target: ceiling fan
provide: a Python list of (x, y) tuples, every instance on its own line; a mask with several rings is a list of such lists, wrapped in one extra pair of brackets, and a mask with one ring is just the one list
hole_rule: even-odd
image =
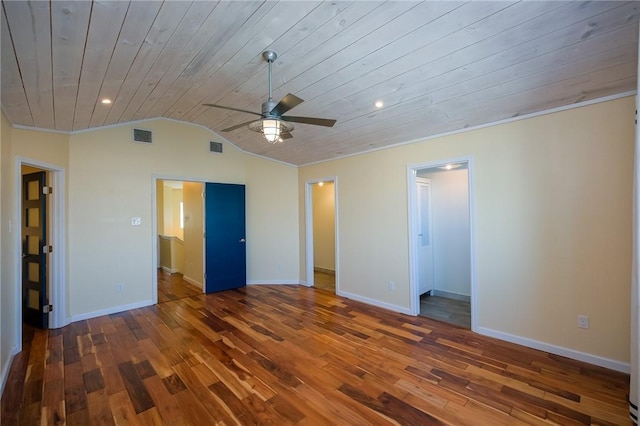
[(276, 53), (272, 51), (264, 51), (261, 56), (268, 62), (269, 77), (268, 82), (268, 100), (262, 104), (262, 112), (258, 113), (251, 111), (220, 105), (212, 104), (202, 104), (206, 106), (218, 108), (247, 113), (260, 116), (260, 119), (241, 123), (221, 130), (223, 132), (229, 132), (240, 128), (246, 126), (251, 130), (257, 132), (262, 133), (267, 141), (273, 144), (292, 137), (291, 133), (294, 128), (292, 122), (331, 127), (336, 123), (336, 120), (310, 117), (306, 117), (282, 115), (304, 101), (302, 99), (290, 93), (277, 103), (272, 98), (272, 90), (271, 79), (272, 71), (271, 66), (277, 57)]

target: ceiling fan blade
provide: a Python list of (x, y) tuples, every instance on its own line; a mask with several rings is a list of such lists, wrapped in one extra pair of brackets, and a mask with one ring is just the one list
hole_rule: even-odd
[(289, 92), (271, 111), (271, 113), (278, 116), (288, 111), (298, 105), (304, 101), (298, 97), (290, 93)]
[(238, 129), (242, 127), (246, 127), (249, 124), (257, 120), (252, 120), (250, 121), (241, 123), (227, 128), (221, 130), (221, 132), (229, 132)]
[(285, 116), (281, 116), (280, 118), (285, 121), (301, 123), (307, 124), (324, 126), (329, 127), (333, 127), (337, 120), (332, 119), (328, 119), (309, 117)]
[(290, 133), (288, 132), (284, 132), (280, 134), (280, 138), (283, 140), (289, 139), (293, 137), (294, 136)]
[(203, 104), (201, 105), (212, 107), (229, 110), (251, 114), (259, 116), (262, 116), (262, 114), (251, 111), (236, 108), (219, 105), (213, 104)]

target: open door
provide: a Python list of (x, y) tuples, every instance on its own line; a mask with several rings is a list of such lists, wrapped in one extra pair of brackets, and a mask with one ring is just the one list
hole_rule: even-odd
[(22, 314), (24, 323), (43, 329), (48, 328), (48, 314), (49, 310), (47, 290), (47, 256), (48, 248), (46, 240), (46, 196), (45, 192), (46, 182), (46, 171), (23, 175), (22, 202)]
[(205, 194), (205, 288), (208, 293), (246, 286), (245, 193), (245, 186), (234, 184), (206, 183)]
[(418, 274), (419, 294), (421, 295), (425, 293), (432, 292), (434, 288), (434, 280), (431, 221), (431, 182), (429, 179), (417, 178), (418, 210), (418, 233), (417, 237), (418, 257)]

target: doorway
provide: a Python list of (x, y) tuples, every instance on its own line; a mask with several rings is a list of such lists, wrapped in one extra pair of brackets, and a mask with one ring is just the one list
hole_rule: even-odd
[(214, 292), (246, 285), (245, 212), (245, 185), (235, 184), (212, 183), (201, 181), (155, 176), (154, 183), (153, 203), (156, 211), (153, 226), (154, 237), (153, 256), (154, 273), (153, 277), (152, 298), (156, 304), (198, 294)]
[(339, 294), (338, 271), (338, 253), (337, 210), (337, 179), (333, 177), (306, 182), (306, 246), (307, 250), (306, 265), (307, 285)]
[[(16, 206), (14, 225), (8, 224), (14, 230), (16, 261), (16, 285), (15, 317), (16, 321), (16, 346), (18, 351), (23, 350), (23, 339), (26, 333), (33, 333), (24, 327), (23, 317), (26, 313), (23, 305), (38, 306), (37, 316), (47, 319), (40, 324), (45, 328), (60, 328), (67, 324), (66, 311), (66, 290), (63, 284), (66, 280), (66, 269), (64, 260), (66, 255), (65, 234), (65, 171), (57, 166), (25, 158), (17, 157), (15, 172)], [(43, 196), (46, 200), (46, 205), (38, 220), (44, 226), (43, 241), (29, 241), (28, 235), (23, 232), (23, 227), (28, 226), (30, 221), (35, 219), (32, 213), (27, 212), (32, 201), (23, 202), (23, 198), (35, 198), (26, 192), (25, 185), (29, 186), (28, 179), (23, 182), (23, 176), (38, 174), (43, 176), (43, 186), (47, 187)], [(23, 272), (28, 276), (30, 272), (35, 274), (34, 267), (27, 261), (34, 253), (44, 257), (46, 266), (38, 269), (37, 274), (45, 297), (30, 291), (25, 293), (22, 282)]]
[(204, 226), (203, 183), (199, 182), (164, 179), (157, 179), (156, 184), (157, 260), (157, 302), (160, 303), (204, 293)]
[(474, 328), (472, 256), (471, 244), (472, 238), (471, 219), (470, 162), (469, 158), (443, 163), (418, 165), (409, 167), (410, 259), (412, 302), (412, 313), (467, 328)]

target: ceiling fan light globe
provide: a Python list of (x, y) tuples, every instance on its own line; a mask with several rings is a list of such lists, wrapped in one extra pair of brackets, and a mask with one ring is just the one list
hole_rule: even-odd
[(280, 135), (281, 129), (280, 121), (276, 120), (266, 119), (262, 121), (262, 132), (265, 138), (269, 143), (273, 144), (277, 143), (280, 139)]

